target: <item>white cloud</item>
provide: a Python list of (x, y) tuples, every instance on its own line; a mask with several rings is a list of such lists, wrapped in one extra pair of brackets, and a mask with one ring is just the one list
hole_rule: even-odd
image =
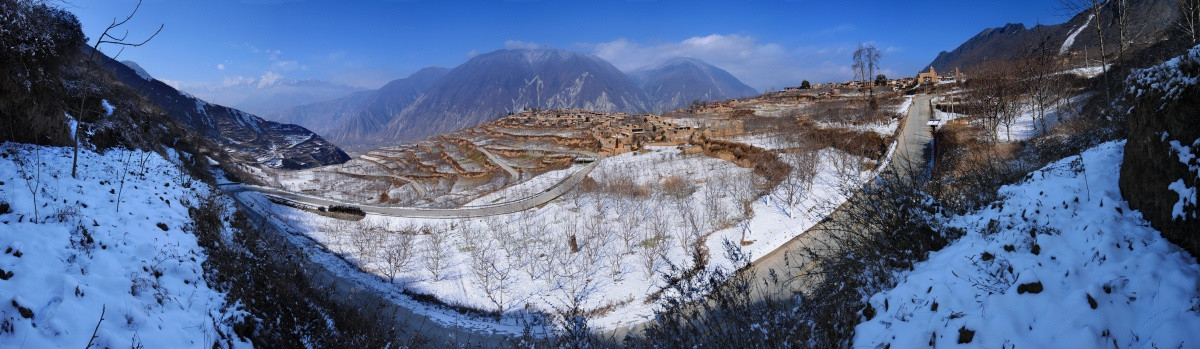
[(546, 46), (536, 43), (516, 40), (509, 40), (504, 43), (504, 47), (508, 49), (538, 49)]
[(219, 70), (225, 70), (226, 66), (222, 63), (223, 64), (218, 64), (216, 68)]
[(258, 80), (257, 86), (260, 88), (271, 86), (276, 84), (283, 80), (284, 76), (276, 73), (272, 71), (266, 71)]
[(622, 38), (602, 43), (581, 43), (580, 46), (607, 60), (623, 71), (628, 71), (659, 63), (673, 57), (691, 57), (700, 59), (728, 71), (744, 83), (761, 90), (797, 85), (805, 79), (815, 82), (824, 81), (844, 81), (853, 77), (849, 66), (851, 47), (788, 48), (776, 43), (761, 42), (751, 36), (732, 34), (711, 34), (713, 35), (691, 37), (678, 42), (648, 45)]
[(479, 55), (479, 51), (477, 50), (471, 50), (466, 53), (466, 56), (469, 58)]
[(256, 83), (256, 79), (251, 77), (237, 76), (225, 76), (220, 86), (222, 88), (238, 86), (245, 85), (251, 85)]

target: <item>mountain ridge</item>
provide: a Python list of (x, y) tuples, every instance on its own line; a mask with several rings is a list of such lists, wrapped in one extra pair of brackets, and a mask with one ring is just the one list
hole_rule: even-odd
[(627, 73), (650, 99), (651, 110), (658, 112), (682, 107), (695, 100), (708, 101), (744, 97), (758, 94), (757, 90), (743, 83), (727, 71), (698, 59), (689, 57), (674, 57), (656, 65), (640, 68)]

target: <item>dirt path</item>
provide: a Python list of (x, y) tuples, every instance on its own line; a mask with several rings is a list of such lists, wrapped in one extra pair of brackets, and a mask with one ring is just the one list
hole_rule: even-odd
[(489, 160), (497, 165), (507, 172), (510, 176), (512, 184), (520, 180), (520, 176), (519, 172), (510, 166), (506, 163), (499, 157), (489, 151), (485, 148), (481, 146), (476, 145), (477, 150), (484, 154)]

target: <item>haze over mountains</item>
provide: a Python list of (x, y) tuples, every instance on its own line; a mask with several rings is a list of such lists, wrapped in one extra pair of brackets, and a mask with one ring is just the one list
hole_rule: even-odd
[(220, 85), (187, 88), (187, 90), (198, 97), (214, 103), (225, 105), (258, 115), (267, 115), (277, 113), (293, 106), (338, 98), (365, 89), (314, 79), (294, 80), (269, 73), (257, 78), (248, 78), (228, 79)]
[[(152, 77), (136, 63), (130, 61), (118, 62), (102, 54), (97, 54), (103, 65), (123, 83), (139, 92), (168, 114), (190, 128), (222, 145), (233, 153), (251, 162), (277, 168), (300, 169), (341, 163), (350, 159), (345, 152), (308, 129), (296, 125), (269, 121), (237, 109), (210, 103), (178, 90)], [(91, 48), (85, 47), (85, 52), (91, 52)]]
[(449, 69), (438, 67), (427, 67), (405, 78), (392, 81), (377, 90), (362, 91), (329, 101), (297, 106), (266, 116), (280, 122), (303, 125), (339, 144), (353, 144), (370, 136), (382, 129), (398, 114), (414, 102), (425, 91), (449, 72)]
[(426, 68), (406, 78), (394, 81), (378, 90), (359, 92), (329, 101), (298, 106), (269, 116), (273, 120), (303, 125), (344, 147), (363, 149), (400, 142), (412, 141), (473, 126), (502, 117), (509, 113), (533, 108), (548, 109), (580, 108), (598, 111), (655, 112), (677, 108), (697, 100), (709, 101), (753, 95), (757, 92), (725, 71), (697, 59), (679, 58), (625, 74), (606, 61), (589, 53), (540, 48), (503, 50), (480, 55), (448, 71), (443, 68)]

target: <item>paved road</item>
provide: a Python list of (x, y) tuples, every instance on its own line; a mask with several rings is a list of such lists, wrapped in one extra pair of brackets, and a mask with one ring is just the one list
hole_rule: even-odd
[(270, 187), (242, 184), (227, 184), (222, 186), (229, 192), (255, 191), (279, 199), (312, 206), (325, 207), (336, 205), (355, 206), (367, 213), (386, 216), (416, 218), (433, 218), (444, 219), (478, 217), (507, 214), (519, 212), (542, 205), (566, 193), (582, 181), (604, 158), (595, 153), (585, 152), (573, 152), (577, 155), (591, 158), (595, 160), (561, 181), (541, 192), (525, 198), (499, 203), (475, 206), (466, 206), (455, 208), (428, 208), (355, 204), (333, 199), (292, 192)]
[[(796, 281), (818, 265), (815, 262), (804, 257), (798, 252), (806, 244), (827, 234), (828, 221), (823, 221), (775, 250), (753, 262), (747, 272), (753, 272), (756, 277), (767, 279), (772, 269), (783, 282), (766, 284), (778, 286), (761, 288), (758, 297), (791, 297), (802, 283)], [(895, 171), (909, 176), (918, 174), (910, 173), (910, 169), (920, 169), (924, 168), (926, 144), (931, 140), (928, 123), (931, 114), (929, 104), (931, 96), (919, 96), (914, 98), (902, 131), (898, 137), (896, 149), (884, 171)], [(830, 219), (839, 219), (843, 211), (839, 208), (829, 215)]]

